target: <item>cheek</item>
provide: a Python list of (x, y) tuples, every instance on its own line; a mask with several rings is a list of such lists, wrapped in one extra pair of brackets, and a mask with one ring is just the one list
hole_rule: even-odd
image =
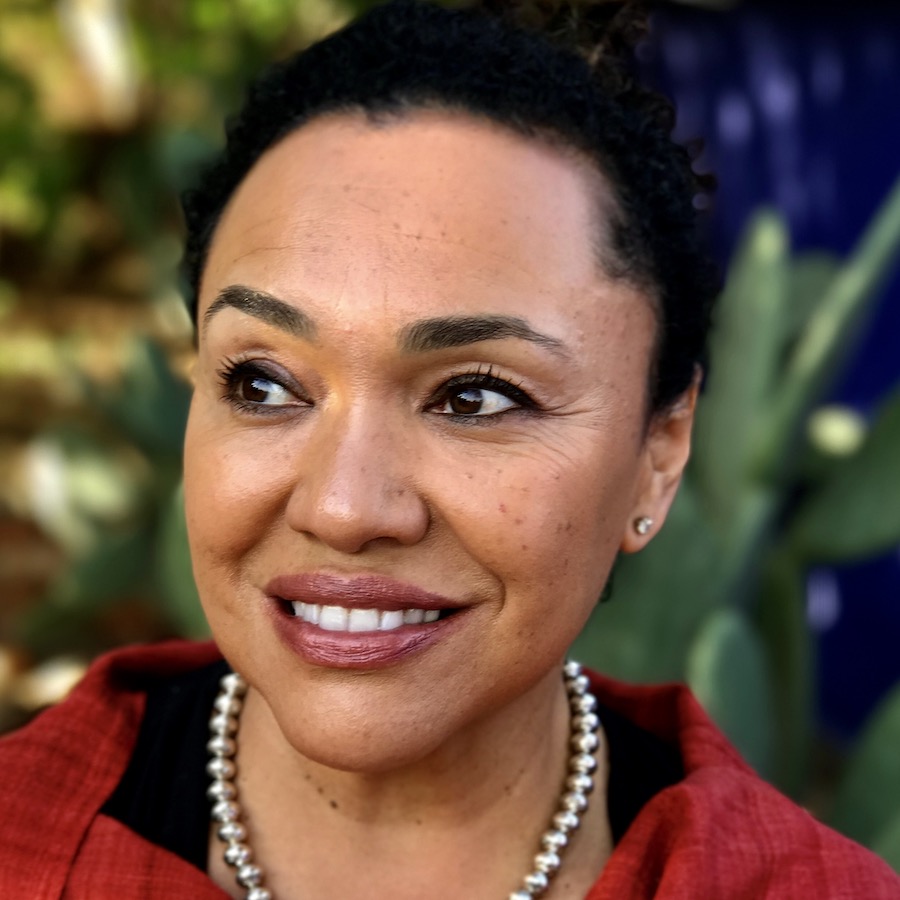
[(637, 464), (635, 458), (605, 448), (595, 439), (565, 453), (544, 444), (537, 453), (520, 455), (484, 469), (468, 469), (464, 475), (465, 489), (455, 491), (445, 508), (450, 510), (453, 526), (470, 553), (504, 585), (505, 593), (546, 596), (548, 592), (563, 593), (576, 602), (579, 597), (592, 605), (598, 598), (621, 541), (623, 525), (630, 509)]
[(263, 440), (261, 430), (257, 439), (243, 431), (231, 433), (204, 424), (202, 417), (191, 414), (185, 439), (185, 502), (189, 537), (195, 564), (225, 564), (238, 559), (257, 545), (286, 501), (284, 496), (289, 492), (292, 465), (288, 456), (276, 442)]

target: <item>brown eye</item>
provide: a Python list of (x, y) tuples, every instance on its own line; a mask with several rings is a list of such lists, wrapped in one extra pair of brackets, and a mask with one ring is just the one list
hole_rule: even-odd
[(235, 404), (245, 407), (278, 407), (296, 404), (298, 400), (296, 393), (288, 388), (273, 376), (264, 371), (257, 365), (250, 363), (241, 363), (222, 372), (220, 376), (225, 390), (225, 398)]
[(246, 376), (239, 381), (237, 388), (240, 398), (246, 402), (263, 405), (283, 405), (291, 401), (291, 395), (284, 387), (266, 378), (258, 376)]
[(474, 415), (480, 412), (484, 401), (482, 390), (475, 388), (468, 388), (459, 391), (452, 395), (448, 400), (448, 405), (453, 413), (460, 415)]
[[(443, 401), (433, 409), (439, 414), (485, 418), (494, 415), (516, 408), (523, 405), (499, 390), (491, 390), (475, 386), (458, 386), (449, 388), (445, 393)], [(509, 391), (514, 390), (509, 386), (505, 386)]]

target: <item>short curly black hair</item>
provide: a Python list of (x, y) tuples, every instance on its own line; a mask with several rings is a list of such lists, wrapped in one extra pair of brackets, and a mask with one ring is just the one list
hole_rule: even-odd
[(269, 68), (252, 84), (241, 112), (226, 124), (227, 146), (197, 187), (183, 196), (187, 235), (184, 265), (190, 305), (196, 313), (197, 293), (210, 242), (229, 198), (260, 156), (280, 139), (312, 119), (329, 113), (362, 112), (377, 119), (425, 108), (458, 111), (485, 118), (521, 134), (573, 147), (597, 165), (618, 202), (600, 260), (607, 273), (645, 287), (656, 305), (660, 326), (649, 392), (652, 411), (664, 410), (690, 386), (703, 359), (717, 279), (699, 233), (694, 198), (706, 185), (693, 171), (691, 153), (671, 140), (674, 112), (670, 102), (633, 79), (627, 61), (636, 33), (632, 4), (567, 0), (486, 0), (466, 9), (450, 9), (425, 0), (389, 0), (310, 48)]

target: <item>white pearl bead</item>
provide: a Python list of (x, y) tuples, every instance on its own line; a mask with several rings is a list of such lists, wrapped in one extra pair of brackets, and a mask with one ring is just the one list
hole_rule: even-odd
[(576, 735), (571, 738), (571, 745), (573, 750), (580, 753), (591, 753), (596, 750), (599, 745), (599, 740), (596, 734), (590, 733)]
[(227, 843), (231, 843), (242, 842), (246, 840), (247, 834), (246, 830), (240, 822), (234, 821), (229, 821), (220, 826), (217, 832), (219, 838)]
[(230, 821), (234, 821), (239, 817), (240, 811), (238, 807), (234, 802), (226, 801), (220, 801), (214, 805), (212, 812), (212, 818), (216, 821), (224, 823)]
[(249, 863), (239, 867), (236, 876), (238, 883), (244, 887), (250, 888), (259, 886), (262, 880), (262, 872), (259, 866)]
[(555, 827), (560, 831), (568, 833), (578, 828), (580, 824), (579, 817), (574, 813), (567, 810), (563, 810), (554, 815), (552, 821)]
[(582, 672), (582, 668), (581, 664), (573, 660), (568, 660), (564, 666), (564, 674), (566, 678), (573, 678), (578, 676)]
[(246, 844), (240, 843), (232, 843), (226, 849), (224, 855), (225, 861), (232, 866), (240, 866), (245, 865), (251, 861), (252, 857), (252, 851)]
[(594, 787), (594, 780), (589, 775), (578, 772), (567, 777), (565, 784), (570, 791), (574, 791), (586, 794), (591, 792)]
[(580, 674), (570, 680), (568, 684), (569, 693), (579, 695), (583, 694), (589, 689), (590, 685), (589, 679), (586, 675)]
[(584, 795), (578, 792), (568, 792), (561, 798), (561, 807), (566, 810), (576, 814), (580, 814), (586, 810), (588, 805), (588, 801)]
[(544, 833), (541, 840), (541, 846), (546, 850), (552, 852), (557, 852), (566, 846), (569, 841), (565, 832), (558, 830), (553, 830)]
[(233, 783), (229, 781), (217, 780), (212, 782), (207, 791), (207, 796), (211, 801), (228, 800), (234, 800), (236, 796), (237, 792)]
[(596, 759), (588, 753), (582, 753), (573, 757), (570, 762), (570, 769), (574, 772), (578, 773), (589, 774), (595, 771), (597, 767)]
[(236, 773), (236, 768), (233, 762), (227, 759), (220, 757), (215, 757), (208, 762), (206, 769), (207, 773), (216, 780), (232, 780)]
[(221, 734), (216, 734), (207, 742), (207, 749), (209, 753), (216, 756), (232, 757), (236, 751), (236, 742), (231, 738)]
[(599, 717), (592, 712), (577, 715), (573, 718), (572, 723), (573, 729), (579, 732), (592, 732), (597, 730), (600, 724)]
[[(572, 734), (569, 740), (573, 753), (569, 761), (570, 774), (566, 780), (566, 790), (560, 798), (560, 808), (551, 821), (551, 828), (541, 836), (541, 851), (534, 858), (535, 869), (524, 878), (522, 888), (510, 894), (508, 900), (531, 900), (545, 893), (551, 880), (562, 864), (560, 853), (568, 844), (568, 835), (580, 827), (582, 814), (588, 805), (586, 794), (594, 788), (594, 782), (590, 775), (598, 767), (594, 752), (600, 744), (594, 732), (600, 727), (596, 699), (589, 693), (590, 683), (577, 662), (568, 661), (564, 667), (566, 689), (569, 695)], [(213, 735), (206, 747), (213, 758), (207, 763), (207, 771), (214, 780), (207, 790), (208, 797), (213, 801), (212, 818), (222, 823), (217, 830), (218, 837), (227, 844), (224, 854), (224, 862), (236, 869), (237, 883), (247, 889), (246, 900), (273, 900), (271, 893), (261, 885), (264, 877), (261, 867), (252, 863), (252, 850), (246, 843), (247, 831), (239, 821), (240, 813), (236, 785), (232, 782), (237, 767), (229, 757), (236, 755), (237, 747), (231, 736), (236, 734), (242, 704), (239, 698), (246, 693), (247, 685), (239, 675), (233, 673), (221, 679), (222, 690), (214, 702), (215, 712), (209, 722)]]
[(214, 709), (225, 715), (236, 716), (240, 713), (242, 706), (241, 700), (233, 696), (224, 694), (220, 694), (216, 699), (214, 703)]
[(237, 696), (241, 696), (246, 693), (247, 688), (246, 681), (238, 674), (233, 672), (225, 675), (220, 681), (220, 685), (223, 691)]
[(236, 717), (216, 712), (211, 718), (209, 724), (210, 729), (214, 734), (233, 735), (237, 732), (238, 722)]

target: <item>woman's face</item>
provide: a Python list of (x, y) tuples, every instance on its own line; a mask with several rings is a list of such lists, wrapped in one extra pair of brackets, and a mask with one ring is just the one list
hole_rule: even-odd
[(421, 112), (381, 126), (351, 115), (314, 120), (265, 153), (234, 195), (215, 234), (204, 274), (199, 309), (199, 359), (186, 445), (187, 514), (197, 583), (214, 635), (227, 658), (261, 692), (289, 743), (316, 760), (348, 768), (374, 769), (419, 759), (514, 700), (522, 710), (558, 677), (558, 665), (597, 601), (617, 551), (640, 547), (631, 522), (641, 514), (663, 519), (687, 454), (690, 408), (647, 422), (646, 389), (656, 324), (649, 299), (624, 281), (610, 279), (598, 268), (596, 246), (605, 234), (596, 212), (606, 193), (600, 178), (576, 157), (469, 117)]

